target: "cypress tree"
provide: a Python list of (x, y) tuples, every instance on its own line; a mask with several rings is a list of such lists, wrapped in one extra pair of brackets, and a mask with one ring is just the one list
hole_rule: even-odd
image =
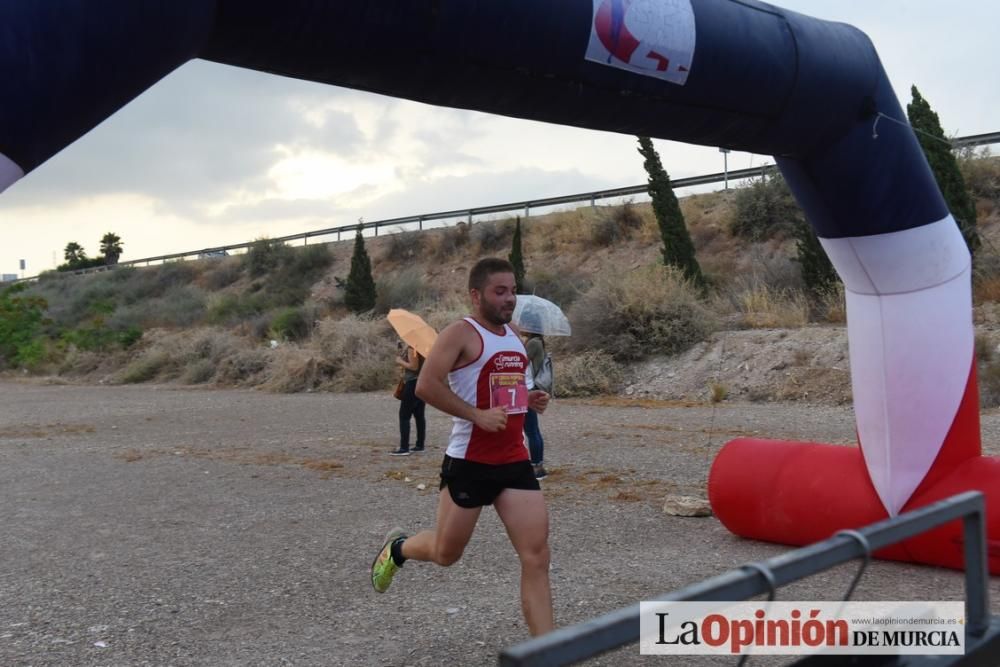
[(705, 281), (696, 257), (693, 244), (668, 175), (662, 165), (660, 158), (649, 137), (638, 136), (639, 152), (644, 158), (644, 166), (648, 175), (648, 190), (663, 242), (662, 254), (665, 265), (679, 268), (685, 277), (700, 287), (704, 287)]
[(945, 136), (937, 114), (932, 110), (929, 104), (921, 95), (916, 86), (911, 86), (912, 100), (907, 106), (907, 115), (939, 186), (948, 208), (955, 219), (971, 253), (975, 253), (981, 246), (977, 226), (975, 202), (969, 194), (950, 143)]
[(371, 263), (365, 247), (361, 224), (359, 224), (357, 230), (349, 275), (345, 285), (345, 303), (351, 311), (357, 314), (371, 310), (374, 306), (376, 301), (376, 287), (371, 271)]
[(795, 229), (797, 260), (800, 264), (803, 281), (808, 289), (816, 295), (832, 290), (839, 280), (838, 275), (819, 241), (813, 229), (805, 220), (801, 219), (795, 223)]
[(524, 288), (525, 272), (522, 251), (520, 216), (517, 216), (515, 229), (512, 240), (512, 250), (507, 259), (513, 264), (517, 293), (525, 293)]

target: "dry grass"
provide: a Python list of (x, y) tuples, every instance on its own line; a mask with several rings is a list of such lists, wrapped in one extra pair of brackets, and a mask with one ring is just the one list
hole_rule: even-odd
[(452, 294), (435, 303), (432, 310), (423, 310), (417, 311), (427, 323), (439, 332), (448, 325), (469, 314), (471, 307), (468, 298), (463, 295)]
[(976, 278), (973, 285), (973, 297), (974, 303), (979, 304), (991, 302), (1000, 302), (1000, 275), (989, 275)]
[(328, 384), (335, 372), (331, 363), (316, 356), (314, 352), (295, 345), (284, 345), (272, 351), (270, 359), (268, 377), (261, 385), (261, 389), (282, 393), (294, 393), (311, 390)]
[[(621, 389), (630, 361), (652, 355), (674, 354), (716, 327), (788, 328), (805, 326), (809, 321), (841, 324), (847, 321), (843, 290), (812, 297), (805, 294), (791, 239), (780, 234), (782, 221), (767, 220), (753, 242), (732, 235), (738, 191), (687, 196), (679, 200), (701, 263), (714, 288), (709, 297), (685, 290), (648, 262), (658, 259), (660, 235), (649, 203), (586, 207), (521, 220), (528, 287), (563, 306), (575, 327), (572, 339), (549, 341), (556, 364), (556, 393), (560, 397), (610, 395)], [(328, 266), (335, 259), (339, 276), (346, 274), (351, 242), (303, 251), (279, 248), (269, 274), (252, 282), (243, 256), (75, 277), (62, 275), (38, 283), (43, 296), (62, 299), (50, 312), (57, 325), (84, 322), (90, 310), (115, 307), (108, 321), (196, 325), (205, 304), (227, 326), (165, 332), (151, 328), (133, 348), (110, 352), (86, 351), (64, 344), (47, 364), (50, 372), (116, 379), (122, 382), (163, 381), (257, 387), (284, 392), (314, 390), (362, 391), (387, 389), (395, 380), (395, 335), (383, 320), (346, 316)], [(464, 284), (468, 269), (482, 253), (507, 256), (513, 217), (370, 239), (373, 271), (380, 288), (381, 311), (397, 305), (413, 309), (439, 330), (470, 312)], [(963, 163), (967, 178), (978, 189), (979, 227), (985, 245), (977, 255), (974, 288), (977, 323), (1000, 326), (1000, 205), (992, 198), (1000, 161), (990, 159)], [(306, 293), (311, 301), (325, 304), (318, 325), (302, 341), (268, 349), (276, 312), (267, 305)], [(702, 383), (705, 401), (724, 401), (730, 390), (716, 382)]]
[(323, 472), (328, 472), (343, 468), (345, 464), (332, 460), (320, 460), (306, 459), (301, 462), (301, 464), (308, 469)]
[(151, 450), (143, 452), (129, 450), (117, 456), (127, 462), (132, 462), (166, 455), (187, 457), (202, 460), (211, 460), (240, 465), (261, 466), (300, 466), (316, 472), (323, 473), (323, 478), (327, 478), (330, 473), (341, 469), (345, 466), (337, 460), (308, 458), (281, 451), (254, 451), (246, 447), (234, 447), (214, 449), (191, 447), (179, 447), (166, 452), (162, 450)]
[(338, 320), (326, 319), (320, 322), (314, 335), (314, 341), (333, 375), (330, 385), (333, 389), (341, 391), (369, 391), (385, 389), (395, 383), (398, 373), (394, 360), (396, 353), (395, 336), (385, 318), (373, 319), (351, 315)]
[(562, 357), (554, 357), (554, 392), (557, 397), (577, 397), (616, 393), (625, 377), (625, 369), (608, 354), (599, 350), (593, 350)]
[(847, 312), (845, 294), (843, 283), (837, 282), (835, 288), (831, 290), (822, 292), (818, 299), (816, 306), (818, 316), (821, 321), (832, 324), (846, 324)]
[(575, 304), (569, 316), (574, 332), (569, 344), (571, 349), (581, 351), (585, 348), (602, 350), (621, 363), (661, 354), (676, 354), (707, 338), (717, 325), (716, 318), (703, 303), (698, 290), (682, 277), (679, 271), (656, 264), (623, 273), (611, 271), (601, 274), (591, 289)]
[(604, 395), (588, 399), (582, 403), (602, 407), (624, 407), (629, 408), (656, 409), (675, 407), (703, 407), (704, 403), (687, 400), (674, 400), (639, 398), (635, 398), (613, 395)]
[(710, 399), (712, 403), (721, 403), (728, 395), (728, 389), (725, 385), (715, 382), (709, 384)]
[(89, 425), (77, 425), (57, 423), (50, 424), (0, 427), (0, 438), (45, 438), (57, 435), (66, 434), (71, 435), (85, 433), (96, 433), (96, 427)]
[(806, 325), (809, 320), (809, 301), (802, 292), (787, 290), (780, 290), (769, 287), (765, 284), (757, 284), (746, 288), (738, 296), (738, 306), (742, 316), (742, 323), (749, 328), (798, 328)]

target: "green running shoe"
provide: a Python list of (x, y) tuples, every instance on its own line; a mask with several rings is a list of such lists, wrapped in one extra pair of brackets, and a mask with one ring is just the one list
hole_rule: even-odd
[(400, 538), (406, 536), (400, 528), (394, 528), (387, 533), (383, 546), (371, 566), (371, 581), (376, 592), (383, 593), (390, 587), (393, 577), (400, 568), (393, 560), (391, 556), (391, 548), (393, 543)]

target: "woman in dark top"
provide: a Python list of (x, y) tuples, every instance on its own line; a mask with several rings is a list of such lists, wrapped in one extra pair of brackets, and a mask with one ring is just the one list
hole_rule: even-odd
[[(536, 479), (542, 479), (548, 476), (543, 464), (544, 454), (544, 441), (539, 425), (538, 414), (529, 408), (525, 417), (524, 430), (528, 440), (530, 459), (534, 469)], [(536, 376), (541, 368), (545, 355), (544, 339), (540, 334), (526, 333), (525, 347), (533, 376)]]
[[(426, 425), (425, 416), (425, 402), (416, 396), (415, 389), (420, 370), (425, 359), (412, 347), (408, 345), (405, 358), (397, 357), (394, 361), (403, 368), (404, 376), (404, 390), (400, 401), (399, 414), (400, 441), (399, 448), (391, 452), (392, 455), (401, 456), (409, 455), (411, 451), (418, 453), (423, 452), (425, 448)], [(416, 445), (411, 449), (409, 444), (410, 422), (412, 416), (416, 421)]]

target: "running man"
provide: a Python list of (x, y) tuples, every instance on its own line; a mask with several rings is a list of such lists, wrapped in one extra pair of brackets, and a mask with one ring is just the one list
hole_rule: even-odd
[(516, 302), (514, 270), (508, 261), (495, 258), (481, 259), (470, 272), (468, 285), (473, 314), (448, 326), (439, 335), (426, 360), (416, 388), (417, 395), (431, 405), (455, 418), (441, 473), (441, 486), (435, 528), (409, 537), (399, 529), (391, 530), (371, 568), (372, 585), (379, 593), (387, 591), (395, 574), (407, 560), (426, 561), (447, 567), (458, 561), (471, 537), (483, 507), (492, 503), (505, 528), (521, 563), (521, 607), (531, 636), (543, 634), (554, 628), (549, 574), (548, 517), (544, 498), (529, 459), (522, 434), (527, 408), (543, 413), (550, 399), (546, 392), (527, 389), (525, 377), (528, 361), (522, 341), (509, 325)]

